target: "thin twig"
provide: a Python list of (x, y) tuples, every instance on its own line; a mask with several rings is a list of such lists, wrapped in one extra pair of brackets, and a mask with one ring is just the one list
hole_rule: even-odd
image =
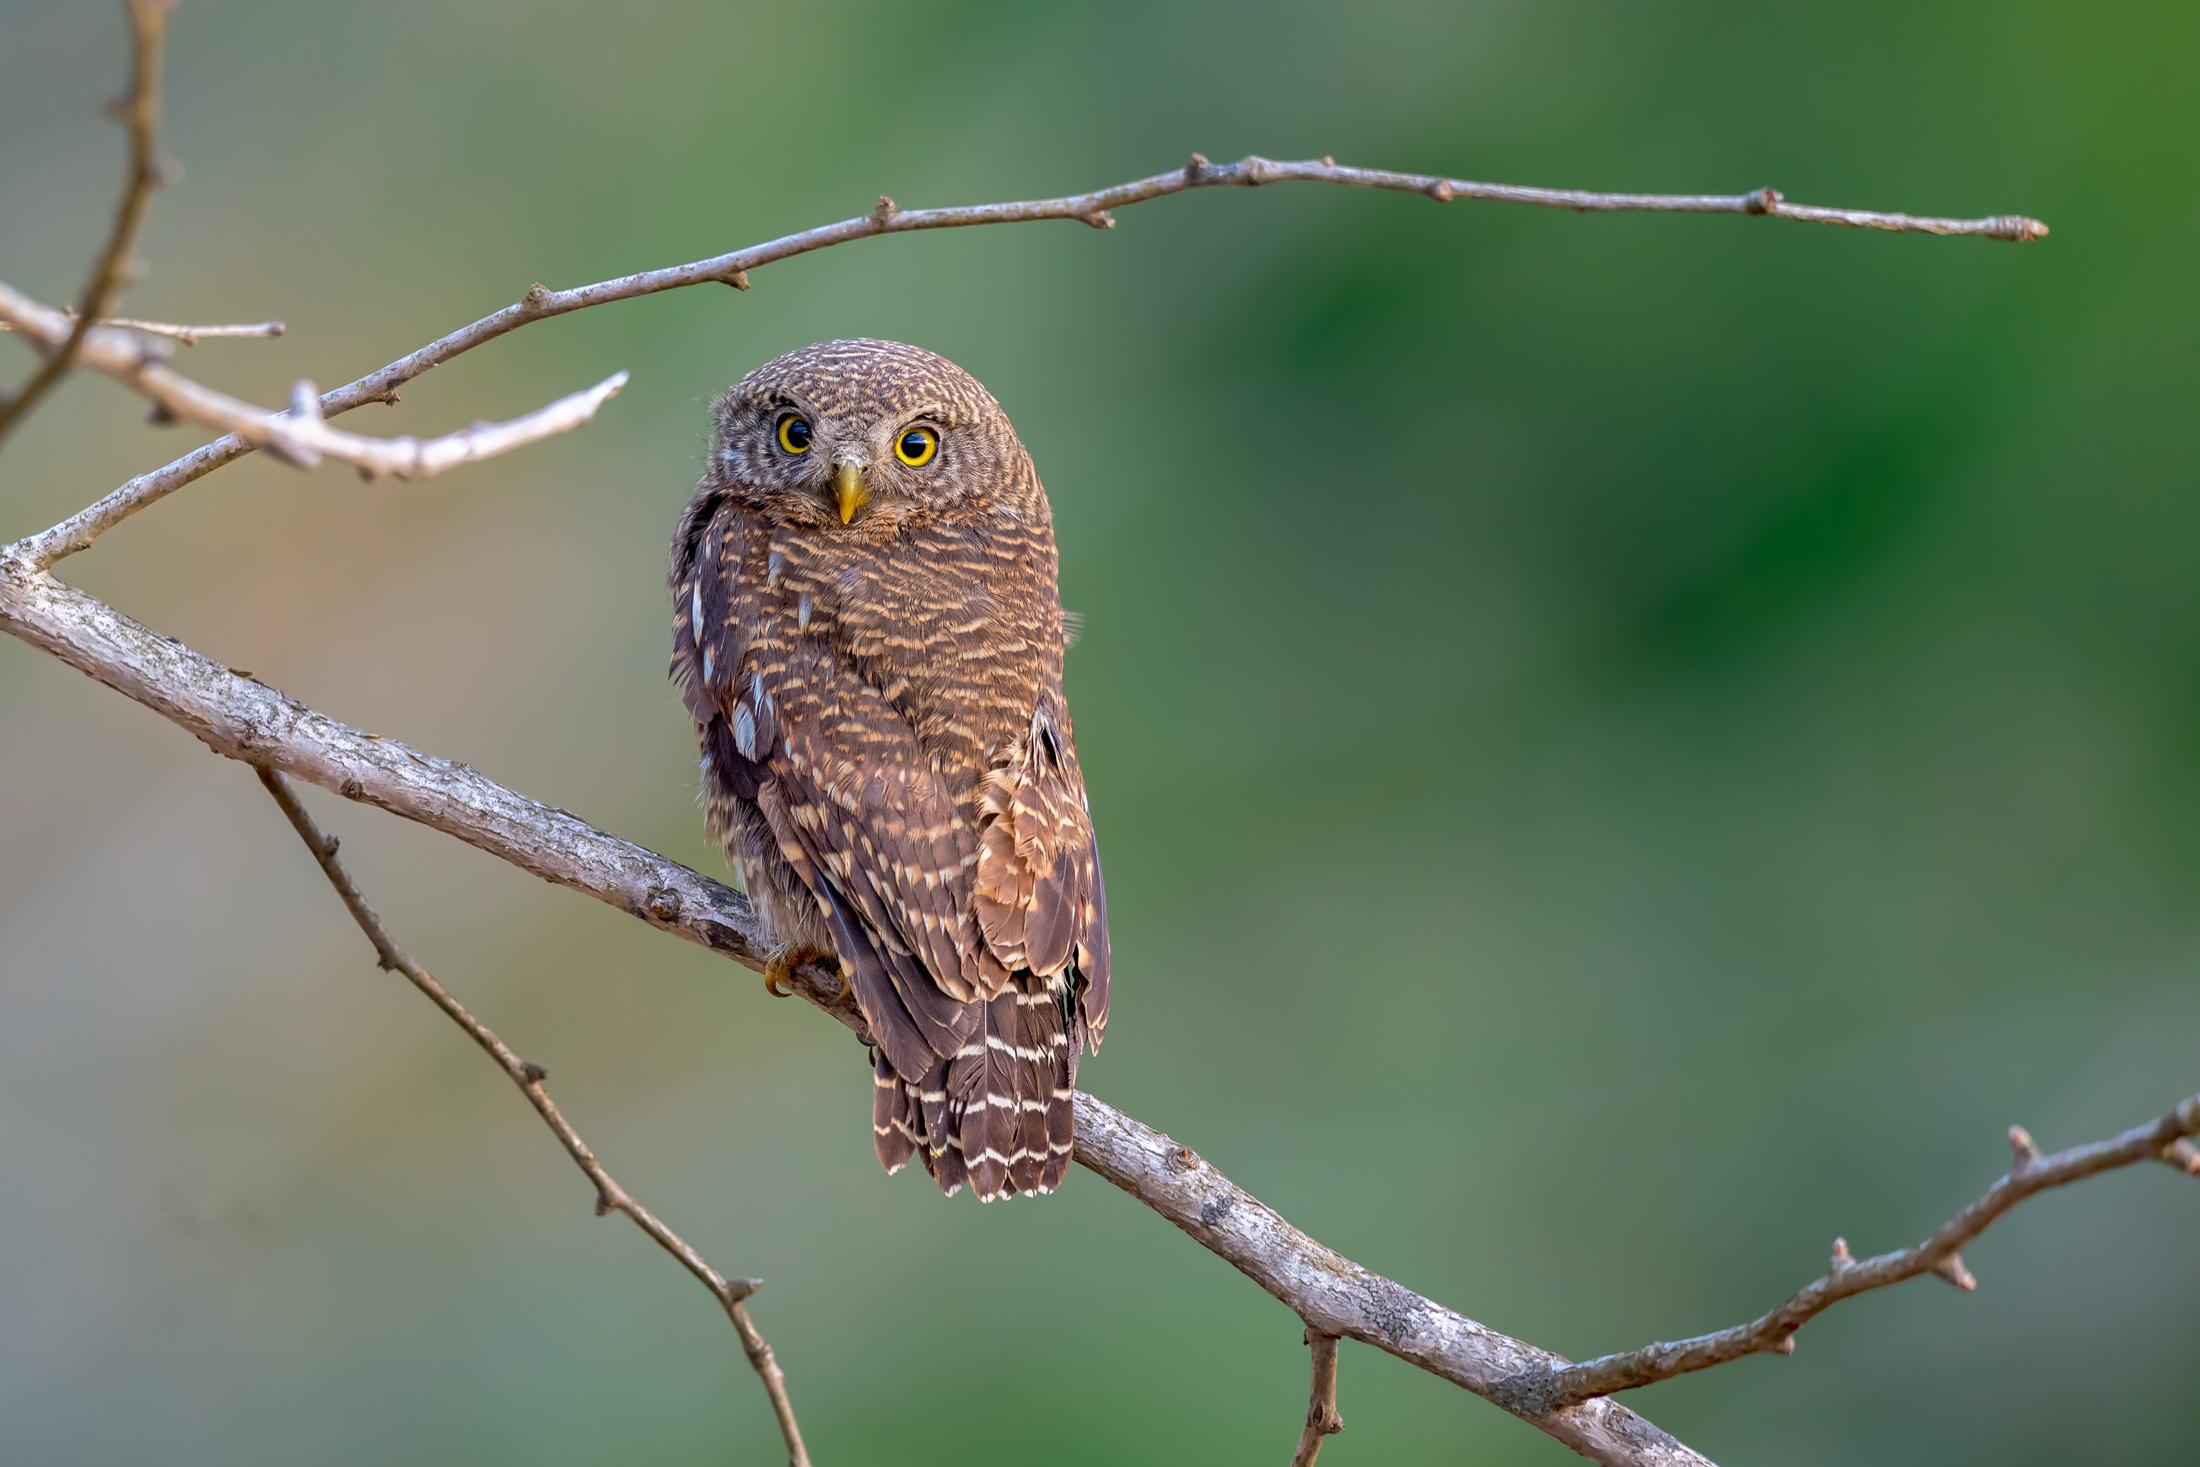
[[(99, 319), (95, 324), (100, 327), (122, 329), (175, 340), (186, 347), (198, 345), (202, 340), (228, 338), (269, 339), (282, 337), (287, 329), (285, 323), (279, 320), (245, 323), (192, 325), (110, 316)], [(74, 323), (83, 319), (76, 308), (68, 308), (62, 313)], [(12, 323), (0, 322), (0, 333), (16, 330)]]
[(1967, 1292), (1977, 1284), (1960, 1251), (2027, 1197), (2114, 1169), (2157, 1159), (2188, 1175), (2200, 1175), (2190, 1138), (2200, 1134), (2200, 1094), (2195, 1094), (2157, 1118), (2106, 1139), (2043, 1157), (2023, 1127), (2010, 1127), (2011, 1168), (1984, 1193), (1917, 1245), (1860, 1260), (1852, 1257), (1845, 1239), (1835, 1238), (1826, 1272), (1771, 1311), (1748, 1323), (1714, 1333), (1597, 1358), (1519, 1382), (1524, 1403), (1558, 1407), (1638, 1387), (1762, 1352), (1792, 1354), (1798, 1328), (1839, 1301), (1930, 1273)]
[[(83, 363), (139, 391), (172, 416), (229, 432), (303, 467), (315, 467), (325, 457), (355, 465), (366, 477), (426, 478), (462, 464), (479, 461), (581, 426), (628, 381), (623, 370), (593, 387), (506, 422), (476, 425), (432, 439), (372, 437), (331, 427), (322, 420), (322, 399), (304, 383), (287, 413), (273, 413), (203, 385), (167, 367), (148, 344), (119, 329), (96, 327), (81, 333), (78, 354)], [(66, 318), (0, 282), (0, 317), (30, 336), (53, 344), (71, 331)]]
[[(396, 389), (449, 360), (531, 322), (672, 289), (714, 282), (747, 289), (750, 271), (783, 259), (874, 235), (1004, 223), (1069, 220), (1109, 229), (1117, 209), (1199, 188), (1305, 182), (1411, 193), (1441, 202), (1461, 199), (1525, 204), (1587, 212), (1628, 211), (1749, 215), (1895, 231), (2032, 241), (2048, 233), (2044, 223), (2019, 216), (1955, 219), (1789, 204), (1772, 188), (1734, 195), (1645, 195), (1534, 188), (1337, 165), (1330, 159), (1278, 162), (1255, 155), (1218, 165), (1196, 154), (1181, 168), (1087, 193), (1037, 200), (925, 209), (901, 209), (888, 198), (864, 214), (714, 257), (557, 291), (535, 283), (516, 301), (320, 397), (322, 415), (329, 419), (371, 402), (393, 402)], [(83, 549), (120, 521), (260, 445), (235, 432), (124, 484), (89, 507), (34, 538), (29, 556), (41, 569)]]
[(48, 343), (46, 357), (34, 374), (12, 398), (0, 398), (0, 439), (70, 370), (89, 332), (110, 309), (127, 273), (130, 252), (152, 191), (162, 179), (155, 138), (159, 101), (159, 84), (167, 17), (174, 0), (125, 0), (132, 42), (132, 71), (128, 94), (119, 103), (128, 134), (129, 168), (113, 224), (74, 313), (74, 325), (58, 344)]
[(283, 775), (265, 766), (254, 766), (259, 779), (285, 815), (376, 952), (381, 968), (401, 973), (487, 1053), (514, 1082), (597, 1191), (597, 1215), (623, 1213), (710, 1291), (735, 1326), (747, 1357), (763, 1382), (788, 1450), (790, 1467), (808, 1467), (809, 1461), (787, 1393), (785, 1378), (771, 1349), (750, 1318), (744, 1302), (758, 1287), (757, 1279), (728, 1280), (613, 1178), (546, 1092), (544, 1068), (521, 1058), (424, 968), (400, 948), (337, 857), (338, 841), (320, 831)]
[(1303, 1432), (1292, 1460), (1292, 1467), (1314, 1467), (1326, 1437), (1341, 1432), (1344, 1423), (1336, 1407), (1338, 1338), (1309, 1328), (1305, 1336), (1311, 1358), (1311, 1381), (1308, 1406)]

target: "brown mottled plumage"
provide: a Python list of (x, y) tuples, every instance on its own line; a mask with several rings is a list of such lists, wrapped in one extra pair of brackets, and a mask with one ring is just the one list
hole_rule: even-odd
[(872, 1034), (875, 1150), (891, 1172), (915, 1156), (950, 1195), (967, 1179), (981, 1199), (1053, 1189), (1072, 1152), (1072, 1088), (1083, 1045), (1101, 1043), (1109, 996), (1106, 909), (1098, 857), (1062, 685), (1063, 631), (1049, 503), (1030, 459), (996, 400), (967, 373), (930, 352), (886, 341), (850, 340), (809, 346), (759, 367), (718, 401), (712, 458), (672, 546), (676, 677), (699, 729), (705, 810), (782, 954), (833, 953)]

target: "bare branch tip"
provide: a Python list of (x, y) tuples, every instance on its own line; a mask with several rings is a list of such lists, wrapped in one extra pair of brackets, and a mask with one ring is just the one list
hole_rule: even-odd
[(1932, 1266), (1932, 1273), (1960, 1291), (1969, 1292), (1975, 1290), (1978, 1282), (1966, 1265), (1959, 1252), (1952, 1252)]

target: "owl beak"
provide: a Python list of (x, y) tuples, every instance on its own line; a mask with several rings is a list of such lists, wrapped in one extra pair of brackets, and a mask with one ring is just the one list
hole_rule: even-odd
[(861, 465), (843, 460), (835, 468), (834, 488), (840, 520), (846, 526), (867, 502), (869, 497)]

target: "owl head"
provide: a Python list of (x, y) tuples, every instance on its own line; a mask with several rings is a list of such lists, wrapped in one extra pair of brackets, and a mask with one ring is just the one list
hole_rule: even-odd
[(914, 522), (972, 512), (1021, 518), (1044, 513), (1044, 499), (1026, 453), (1001, 407), (985, 388), (955, 364), (921, 348), (882, 340), (852, 339), (813, 344), (764, 363), (729, 389), (715, 405), (716, 434), (704, 487), (750, 506), (776, 522), (873, 539), (890, 536)]

